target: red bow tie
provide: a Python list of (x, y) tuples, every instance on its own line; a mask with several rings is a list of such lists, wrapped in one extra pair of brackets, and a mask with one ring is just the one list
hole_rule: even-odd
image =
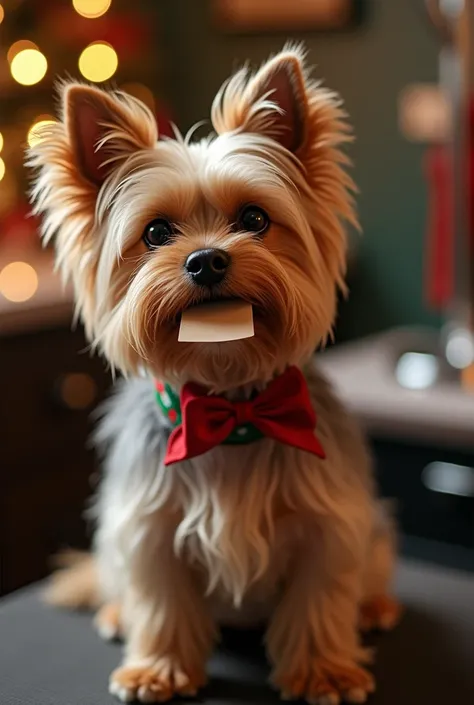
[(312, 453), (322, 458), (326, 457), (324, 451), (315, 434), (316, 418), (311, 402), (305, 379), (298, 368), (290, 367), (281, 375), (273, 380), (264, 391), (250, 401), (232, 402), (221, 396), (209, 395), (202, 387), (191, 383), (184, 386), (181, 393), (181, 402), (182, 424), (172, 431), (168, 443), (165, 465), (198, 456), (224, 442), (236, 427), (246, 424), (251, 424), (265, 436)]

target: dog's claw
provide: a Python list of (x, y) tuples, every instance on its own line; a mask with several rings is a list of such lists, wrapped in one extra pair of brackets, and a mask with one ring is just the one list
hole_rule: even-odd
[(149, 662), (142, 665), (123, 666), (112, 673), (110, 684), (110, 692), (123, 702), (131, 702), (136, 700), (142, 703), (159, 703), (166, 702), (177, 696), (194, 697), (199, 687), (205, 684), (205, 674), (193, 674), (192, 678), (175, 660), (169, 657), (163, 657), (150, 664)]
[(282, 699), (290, 699), (290, 695), (297, 700), (302, 696), (309, 705), (339, 705), (342, 701), (356, 705), (365, 703), (369, 693), (375, 688), (374, 680), (371, 674), (354, 663), (342, 666), (321, 659), (311, 663), (303, 670), (303, 674), (299, 671), (292, 672), (288, 675), (284, 674), (275, 675), (273, 679), (276, 684), (280, 686)]
[(113, 681), (111, 681), (109, 685), (109, 690), (110, 694), (114, 696), (124, 703), (129, 703), (134, 701), (135, 697), (133, 690), (127, 688)]
[(340, 699), (337, 693), (326, 693), (328, 694), (322, 695), (315, 699), (309, 700), (310, 705), (339, 705)]
[(142, 686), (138, 691), (137, 695), (138, 699), (142, 703), (153, 703), (157, 702), (157, 694), (150, 690), (146, 686)]
[(358, 704), (365, 703), (367, 699), (367, 692), (360, 688), (354, 688), (347, 692), (344, 697), (345, 701), (348, 703)]

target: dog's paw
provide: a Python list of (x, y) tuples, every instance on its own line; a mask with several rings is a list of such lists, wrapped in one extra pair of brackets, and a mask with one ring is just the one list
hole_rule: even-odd
[(343, 666), (321, 659), (317, 659), (306, 668), (301, 668), (293, 673), (274, 676), (274, 682), (281, 691), (282, 700), (304, 699), (311, 705), (338, 705), (342, 702), (351, 703), (364, 703), (370, 693), (375, 691), (375, 683), (373, 677), (369, 672), (355, 664)]
[(150, 665), (150, 661), (143, 665), (124, 666), (114, 671), (111, 676), (109, 686), (109, 691), (123, 702), (138, 701), (144, 703), (166, 702), (176, 696), (195, 696), (200, 688), (204, 686), (206, 681), (203, 673), (189, 673), (182, 668), (176, 660), (169, 657), (164, 657), (157, 660)]
[(120, 618), (121, 616), (119, 603), (111, 602), (103, 605), (96, 614), (94, 620), (94, 625), (100, 637), (107, 641), (119, 640), (122, 636), (122, 632)]
[(386, 595), (380, 595), (372, 598), (361, 605), (359, 617), (359, 624), (361, 631), (365, 632), (374, 631), (388, 631), (394, 628), (398, 623), (402, 615), (403, 609), (400, 603), (393, 597)]

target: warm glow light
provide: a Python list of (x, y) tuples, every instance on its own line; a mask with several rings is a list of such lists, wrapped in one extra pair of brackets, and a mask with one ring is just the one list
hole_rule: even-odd
[(0, 156), (0, 181), (2, 180), (5, 174), (5, 170), (6, 170), (4, 161)]
[(2, 5), (0, 5), (0, 24), (1, 24), (4, 18), (4, 10)]
[(86, 18), (91, 18), (91, 19), (99, 17), (106, 13), (111, 4), (111, 0), (71, 0), (74, 8), (78, 14)]
[(154, 96), (151, 90), (146, 86), (142, 84), (138, 83), (128, 83), (121, 86), (122, 90), (127, 93), (142, 101), (153, 113), (156, 109)]
[(0, 183), (0, 223), (3, 217), (8, 216), (19, 202), (19, 189), (20, 187), (17, 176), (13, 170), (7, 169), (3, 178)]
[(41, 133), (43, 128), (49, 125), (56, 123), (56, 120), (51, 116), (41, 116), (36, 119), (32, 126), (30, 128), (27, 135), (27, 142), (30, 147), (34, 147), (41, 141), (42, 137)]
[(21, 39), (13, 43), (8, 50), (7, 55), (7, 59), (10, 64), (18, 53), (26, 49), (34, 49), (38, 50), (38, 46), (30, 40), (25, 39)]
[(79, 60), (79, 69), (82, 75), (87, 79), (93, 82), (101, 82), (107, 80), (113, 76), (118, 66), (118, 58), (116, 52), (110, 44), (103, 42), (94, 42), (85, 48), (81, 54)]
[(13, 78), (20, 84), (29, 86), (40, 82), (44, 77), (48, 68), (46, 58), (41, 52), (36, 49), (24, 49), (15, 55), (11, 63), (10, 67)]
[(23, 302), (33, 297), (37, 290), (38, 286), (38, 277), (34, 268), (30, 265), (24, 262), (11, 262), (0, 271), (0, 293), (8, 300), (12, 302)]
[(4, 139), (2, 133), (0, 133), (0, 152), (2, 151), (4, 143)]

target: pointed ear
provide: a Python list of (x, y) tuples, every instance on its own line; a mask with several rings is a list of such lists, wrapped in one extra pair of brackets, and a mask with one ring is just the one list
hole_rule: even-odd
[(307, 134), (307, 117), (308, 109), (305, 85), (304, 54), (299, 48), (283, 51), (265, 63), (255, 75), (250, 75), (247, 69), (239, 70), (221, 89), (214, 101), (212, 108), (212, 122), (217, 133), (221, 134), (231, 131), (242, 131), (262, 134), (274, 139), (287, 149), (295, 153), (304, 145)]
[(62, 96), (65, 126), (70, 142), (74, 164), (81, 176), (88, 181), (99, 187), (117, 163), (136, 151), (153, 147), (158, 139), (156, 122), (150, 111), (141, 102), (122, 93), (107, 93), (97, 88), (79, 84), (68, 84), (63, 90)]

